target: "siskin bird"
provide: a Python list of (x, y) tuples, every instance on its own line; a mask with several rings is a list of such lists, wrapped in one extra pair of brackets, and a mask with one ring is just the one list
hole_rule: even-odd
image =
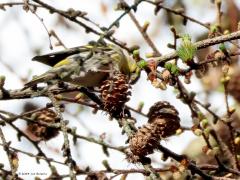
[(140, 76), (140, 70), (136, 63), (129, 54), (116, 45), (110, 44), (90, 43), (87, 45), (73, 48), (40, 56), (36, 56), (31, 60), (40, 62), (47, 65), (52, 66), (52, 68), (43, 74), (38, 76), (34, 76), (32, 80), (25, 84), (25, 88), (31, 87), (39, 83), (50, 82), (48, 81), (58, 80), (86, 87), (96, 87), (100, 85), (102, 81), (116, 72), (124, 74), (129, 78), (129, 83), (134, 84)]

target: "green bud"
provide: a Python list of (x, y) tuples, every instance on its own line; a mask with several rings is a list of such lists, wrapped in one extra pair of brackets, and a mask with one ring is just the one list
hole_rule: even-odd
[(31, 116), (32, 121), (33, 120), (36, 120), (37, 116), (36, 112), (35, 114), (34, 112)]
[(223, 34), (225, 35), (230, 34), (230, 31), (228, 30), (224, 30)]
[(181, 94), (179, 93), (177, 93), (176, 96), (177, 99), (180, 99), (181, 98)]
[(177, 65), (170, 63), (165, 63), (164, 67), (172, 73), (172, 74), (177, 75), (178, 75), (179, 71), (179, 69)]
[(227, 82), (231, 79), (230, 76), (226, 76), (225, 79), (226, 83)]
[(202, 119), (204, 120), (201, 120), (200, 124), (202, 128), (206, 128), (208, 124), (208, 120), (206, 119)]
[(222, 43), (219, 45), (219, 49), (224, 52), (225, 51), (227, 51), (227, 49), (224, 43)]
[(138, 62), (137, 63), (138, 67), (142, 69), (143, 69), (148, 65), (147, 61), (143, 60), (142, 60)]
[(164, 66), (167, 70), (171, 71), (171, 68), (173, 64), (171, 63), (165, 63)]
[(227, 74), (229, 70), (229, 65), (225, 65), (222, 67), (222, 71), (224, 75), (228, 75)]
[(2, 88), (4, 86), (6, 77), (4, 76), (0, 76), (0, 88)]
[(182, 42), (180, 46), (177, 50), (177, 55), (178, 55), (180, 59), (182, 59), (183, 62), (192, 61), (196, 53), (197, 49), (195, 45), (191, 42), (191, 39), (189, 35), (185, 35), (183, 36), (182, 37)]
[(184, 13), (185, 9), (184, 11), (184, 8), (180, 7), (174, 10), (179, 13)]
[(71, 130), (72, 133), (75, 134), (76, 134), (77, 128), (78, 127), (72, 127)]
[(110, 171), (112, 170), (112, 169), (109, 164), (107, 160), (103, 160), (102, 163), (105, 168)]
[(173, 91), (174, 94), (178, 94), (179, 92), (179, 90), (174, 88)]
[(153, 53), (146, 53), (145, 56), (147, 58), (151, 58), (155, 56), (155, 54)]
[(154, 87), (156, 88), (160, 88), (162, 90), (166, 90), (167, 88), (166, 84), (163, 82), (157, 81), (159, 80), (155, 80), (151, 82)]
[(145, 21), (143, 26), (142, 27), (142, 31), (145, 32), (146, 32), (150, 24), (150, 22), (149, 21)]
[(239, 145), (240, 143), (240, 137), (236, 137), (234, 140), (234, 144)]
[(50, 167), (51, 171), (57, 173), (57, 168), (55, 166), (51, 165)]
[(220, 83), (224, 83), (222, 84), (229, 82), (230, 78), (231, 80), (230, 76), (225, 76), (227, 77), (222, 77), (220, 81), (222, 82)]
[(183, 130), (179, 128), (179, 129), (176, 130), (176, 135), (178, 135), (182, 134)]
[(233, 114), (236, 110), (236, 108), (232, 107), (230, 107), (228, 111), (229, 111), (230, 114)]
[(5, 78), (7, 77), (3, 76), (0, 76), (0, 81), (5, 81)]
[(204, 129), (204, 132), (208, 139), (211, 129), (212, 128), (207, 127)]
[(216, 5), (220, 8), (222, 3), (222, 0), (215, 0)]
[(203, 120), (204, 118), (204, 117), (203, 113), (199, 111), (198, 114), (198, 118), (199, 120)]
[(139, 49), (135, 50), (133, 52), (133, 56), (139, 56)]
[(62, 100), (63, 96), (61, 94), (57, 94), (56, 96), (55, 94), (55, 98), (58, 100)]
[(171, 73), (175, 75), (178, 75), (179, 71), (179, 69), (174, 63), (171, 68)]
[(142, 100), (138, 105), (137, 111), (141, 112), (144, 106), (144, 102)]
[(201, 129), (196, 129), (192, 132), (197, 136), (201, 136), (203, 132), (202, 131)]
[(208, 149), (206, 153), (208, 156), (214, 156), (215, 155), (213, 150), (212, 149)]
[(191, 38), (189, 34), (185, 34), (181, 36), (183, 42), (191, 41)]
[(164, 82), (160, 82), (158, 88), (160, 88), (162, 90), (166, 90), (167, 88), (166, 84)]
[(216, 155), (219, 154), (220, 151), (219, 147), (215, 146), (217, 147), (213, 147), (213, 149), (212, 149), (214, 154)]
[(210, 32), (213, 33), (217, 32), (218, 30), (218, 25), (215, 24), (210, 27)]
[(84, 99), (85, 95), (82, 93), (78, 93), (74, 98), (75, 100), (79, 100)]

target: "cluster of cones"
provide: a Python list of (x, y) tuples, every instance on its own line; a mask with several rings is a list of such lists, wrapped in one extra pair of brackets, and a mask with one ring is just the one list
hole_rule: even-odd
[(147, 124), (140, 128), (138, 130), (130, 139), (130, 149), (133, 155), (132, 158), (130, 155), (130, 162), (143, 161), (144, 161), (146, 155), (151, 154), (152, 154), (155, 149), (158, 149), (160, 139), (166, 138), (172, 135), (176, 134), (176, 130), (180, 128), (180, 120), (178, 115), (178, 111), (171, 105), (167, 102), (165, 101), (161, 101), (156, 103), (150, 108), (150, 110), (148, 114), (149, 119)]

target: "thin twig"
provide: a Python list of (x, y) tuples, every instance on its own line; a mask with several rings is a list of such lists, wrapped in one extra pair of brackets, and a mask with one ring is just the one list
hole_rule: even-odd
[[(9, 149), (15, 152), (18, 152), (26, 155), (30, 157), (37, 158), (35, 159), (40, 159), (49, 161), (59, 164), (67, 166), (66, 165), (66, 164), (62, 162), (54, 160), (55, 159), (45, 157), (40, 155), (36, 155), (29, 152), (28, 152), (15, 148), (9, 146)], [(4, 145), (0, 143), (0, 146), (2, 146)]]
[[(39, 4), (43, 7), (51, 12), (56, 13), (69, 20), (72, 22), (73, 22), (79, 25), (85, 29), (87, 33), (88, 32), (92, 32), (92, 33), (97, 35), (100, 36), (103, 34), (99, 32), (82, 22), (80, 21), (75, 17), (70, 16), (69, 14), (64, 11), (57, 9), (54, 7), (42, 1), (38, 0), (32, 0), (35, 2)], [(124, 45), (118, 41), (114, 38), (112, 38), (108, 36), (106, 36), (105, 38), (121, 47), (129, 51), (129, 49)]]
[(2, 144), (6, 153), (8, 157), (9, 165), (10, 163), (11, 173), (12, 177), (10, 178), (13, 180), (15, 179), (17, 175), (16, 174), (17, 168), (15, 164), (14, 166), (13, 155), (13, 151), (12, 153), (9, 149), (9, 144), (7, 143), (2, 130), (0, 126), (0, 137), (3, 144)]
[[(201, 49), (218, 44), (228, 41), (239, 39), (240, 39), (240, 31), (237, 31), (229, 34), (216, 37), (199, 41), (195, 43), (194, 44), (197, 49)], [(165, 62), (170, 61), (170, 60), (178, 58), (177, 52), (175, 50), (175, 52), (165, 55), (158, 57), (155, 58), (155, 59), (158, 63), (161, 66), (165, 64)]]
[[(223, 83), (224, 87), (224, 96), (226, 108), (227, 115), (227, 119), (228, 119), (226, 123), (225, 124), (227, 125), (230, 136), (230, 145), (231, 151), (234, 156), (235, 163), (234, 166), (236, 169), (240, 170), (240, 165), (239, 160), (237, 154), (237, 148), (234, 142), (234, 129), (231, 124), (230, 119), (232, 114), (230, 110), (228, 99), (228, 91), (227, 84), (228, 86), (228, 81), (224, 81)], [(223, 76), (225, 79), (227, 75), (225, 74)]]
[[(130, 12), (128, 13), (131, 19), (134, 23), (141, 34), (146, 42), (152, 49), (155, 55), (157, 56), (161, 56), (161, 54), (155, 45), (152, 41), (148, 34), (147, 34), (146, 30), (143, 30), (143, 29), (138, 21), (132, 12), (128, 11)], [(123, 0), (120, 1), (122, 2), (127, 3)]]
[(184, 18), (197, 24), (201, 25), (201, 26), (206, 28), (208, 29), (211, 27), (208, 24), (200, 22), (200, 21), (189, 16), (188, 16), (182, 12), (180, 11), (174, 10), (170, 8), (166, 7), (161, 4), (161, 1), (160, 3), (151, 1), (149, 0), (143, 0), (146, 2), (156, 6), (160, 8), (161, 10), (161, 8), (176, 15), (182, 16)]
[(57, 116), (60, 120), (61, 130), (63, 132), (64, 140), (64, 144), (62, 148), (63, 152), (63, 156), (67, 158), (66, 163), (68, 164), (70, 176), (72, 180), (76, 180), (76, 174), (74, 168), (75, 170), (75, 162), (72, 158), (71, 152), (69, 138), (68, 140), (67, 128), (66, 123), (63, 118), (60, 106), (53, 94), (50, 92), (48, 92), (48, 96), (50, 99), (56, 111), (57, 115)]

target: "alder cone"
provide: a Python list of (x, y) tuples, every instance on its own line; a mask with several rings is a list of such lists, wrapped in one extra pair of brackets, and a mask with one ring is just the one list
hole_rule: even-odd
[(149, 123), (139, 129), (130, 139), (129, 143), (129, 147), (132, 153), (137, 156), (144, 156), (150, 154), (152, 154), (154, 149), (156, 149), (159, 143), (160, 137), (158, 133), (158, 127), (153, 124), (149, 124)]
[(154, 123), (158, 125), (160, 129), (159, 129), (161, 132), (161, 137), (167, 137), (172, 135), (175, 134), (176, 130), (180, 128), (180, 120), (178, 111), (176, 110), (174, 106), (170, 105), (170, 103), (166, 101), (160, 101), (156, 103), (150, 108), (148, 115), (149, 118), (148, 123)]
[(128, 83), (128, 79), (126, 75), (122, 74), (115, 74), (111, 79), (105, 80), (102, 84), (100, 88), (100, 91), (102, 100), (104, 107), (104, 109), (112, 115), (120, 114), (121, 113), (125, 103), (129, 100), (129, 97), (127, 97), (131, 94), (129, 90), (130, 86)]
[(235, 72), (231, 77), (231, 79), (230, 79), (227, 87), (229, 94), (231, 94), (239, 103), (240, 101), (240, 72)]
[[(28, 122), (27, 129), (28, 132), (33, 135), (38, 139), (43, 140), (48, 140), (57, 136), (59, 132), (58, 131), (56, 128), (53, 128), (41, 125), (38, 123), (36, 123)], [(31, 117), (37, 122), (38, 122), (55, 123), (59, 122), (59, 118), (57, 118), (57, 115), (53, 110), (49, 109), (45, 109), (43, 110), (42, 110), (32, 114)]]
[(168, 137), (174, 134), (179, 127), (180, 129), (180, 120), (178, 116), (178, 111), (171, 105), (167, 102), (165, 101), (161, 101), (163, 102), (158, 102), (153, 105), (150, 109), (149, 113), (148, 114), (149, 119), (147, 124), (139, 129), (138, 130), (130, 139), (129, 143), (129, 147), (132, 153), (137, 156), (142, 157), (143, 157), (149, 154), (153, 153), (154, 149), (157, 149), (160, 139)]

